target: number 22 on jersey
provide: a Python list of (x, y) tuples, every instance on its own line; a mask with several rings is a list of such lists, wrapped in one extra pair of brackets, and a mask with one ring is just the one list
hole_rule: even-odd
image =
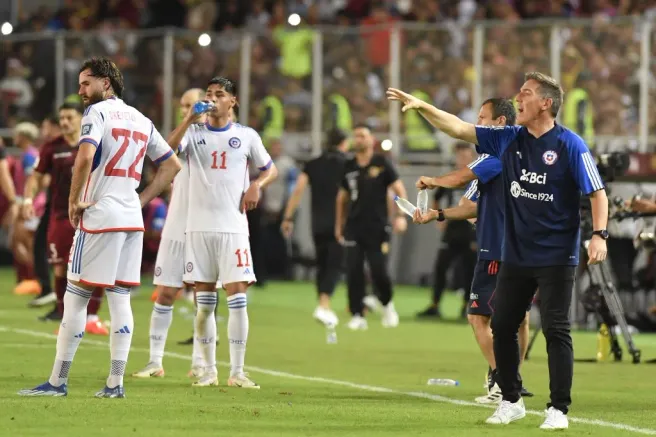
[[(120, 177), (127, 177), (135, 179), (137, 181), (141, 181), (141, 173), (136, 172), (136, 169), (146, 152), (148, 137), (147, 135), (136, 131), (131, 131), (127, 129), (113, 128), (111, 132), (114, 139), (118, 141), (123, 138), (122, 144), (114, 156), (110, 159), (105, 168), (105, 176)], [(138, 146), (141, 142), (143, 145), (131, 165), (127, 169), (115, 168), (118, 162), (126, 152), (130, 142), (131, 138)]]

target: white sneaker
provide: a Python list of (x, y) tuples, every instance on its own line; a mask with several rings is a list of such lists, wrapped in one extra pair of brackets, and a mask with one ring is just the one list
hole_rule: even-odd
[(381, 309), (382, 305), (378, 299), (375, 295), (368, 295), (363, 298), (363, 304), (372, 312), (377, 312)]
[(501, 424), (506, 425), (517, 420), (524, 418), (526, 414), (525, 406), (522, 397), (515, 404), (508, 401), (502, 400), (495, 412), (495, 413), (486, 420), (486, 424)]
[(368, 325), (366, 319), (361, 316), (357, 315), (356, 315), (351, 318), (351, 319), (348, 324), (348, 328), (354, 331), (359, 330), (364, 330), (368, 329)]
[(318, 321), (325, 325), (337, 326), (338, 322), (338, 318), (332, 310), (318, 306), (313, 313), (313, 317)]
[(189, 370), (188, 375), (189, 378), (201, 378), (205, 375), (205, 370), (203, 366), (194, 366)]
[(540, 427), (540, 429), (552, 430), (559, 429), (568, 429), (568, 418), (566, 414), (559, 410), (553, 407), (549, 407), (549, 409), (545, 411), (546, 415), (546, 419)]
[(252, 389), (260, 389), (260, 385), (249, 379), (247, 374), (243, 372), (243, 374), (231, 376), (228, 380), (228, 386), (243, 388)]
[(192, 387), (198, 387), (219, 386), (218, 375), (217, 371), (212, 372), (207, 372), (196, 381), (197, 382), (192, 383)]
[(395, 309), (393, 302), (389, 302), (386, 306), (382, 308), (382, 323), (383, 327), (397, 327), (399, 323), (399, 316)]
[(499, 404), (502, 399), (502, 393), (500, 387), (495, 383), (493, 387), (489, 391), (487, 395), (474, 398), (476, 403), (483, 404)]
[(161, 364), (158, 364), (153, 362), (149, 362), (143, 369), (133, 373), (132, 376), (138, 378), (144, 378), (163, 377), (165, 374), (164, 370)]

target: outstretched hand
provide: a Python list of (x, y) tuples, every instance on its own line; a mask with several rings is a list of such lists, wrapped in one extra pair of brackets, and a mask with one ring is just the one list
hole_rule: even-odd
[(387, 99), (391, 101), (400, 101), (403, 105), (402, 112), (413, 109), (421, 109), (424, 102), (418, 98), (410, 94), (404, 92), (398, 89), (392, 88), (388, 88), (386, 92)]

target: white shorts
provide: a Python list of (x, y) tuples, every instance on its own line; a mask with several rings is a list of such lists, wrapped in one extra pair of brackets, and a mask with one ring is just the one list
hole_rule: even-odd
[(140, 286), (141, 267), (143, 244), (143, 232), (118, 232), (88, 233), (78, 229), (75, 233), (68, 263), (68, 279), (92, 286), (111, 287), (115, 285), (132, 286)]
[(167, 239), (162, 239), (158, 250), (155, 267), (154, 276), (154, 284), (161, 286), (181, 288), (183, 285), (183, 280), (185, 253), (185, 242)]
[(245, 234), (206, 232), (187, 232), (186, 237), (185, 271), (184, 276), (185, 282), (194, 282), (213, 283), (219, 281), (224, 285), (237, 282), (255, 283), (256, 279), (253, 268), (250, 250), (249, 236)]

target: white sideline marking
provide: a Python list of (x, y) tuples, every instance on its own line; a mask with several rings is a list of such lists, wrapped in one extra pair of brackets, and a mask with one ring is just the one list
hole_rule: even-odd
[[(422, 392), (411, 392), (398, 390), (377, 386), (358, 384), (345, 381), (326, 378), (299, 375), (253, 366), (245, 366), (245, 370), (273, 376), (347, 387), (366, 391), (401, 395), (457, 405), (492, 409), (496, 406), (484, 405), (469, 401), (454, 399), (439, 395)], [(647, 435), (656, 435), (656, 429), (642, 428), (624, 424), (594, 419), (579, 418), (568, 416), (570, 422), (615, 429)], [(43, 332), (0, 326), (0, 332), (11, 332), (39, 338), (56, 339), (56, 335)], [(82, 342), (91, 345), (108, 347), (108, 342), (84, 338)], [(172, 352), (165, 352), (165, 356), (191, 361), (191, 356)], [(533, 410), (526, 410), (527, 414), (544, 417), (544, 412)], [(131, 348), (131, 352), (149, 353), (148, 349)], [(230, 367), (229, 362), (217, 361), (218, 366)], [(0, 347), (5, 344), (0, 343)]]

